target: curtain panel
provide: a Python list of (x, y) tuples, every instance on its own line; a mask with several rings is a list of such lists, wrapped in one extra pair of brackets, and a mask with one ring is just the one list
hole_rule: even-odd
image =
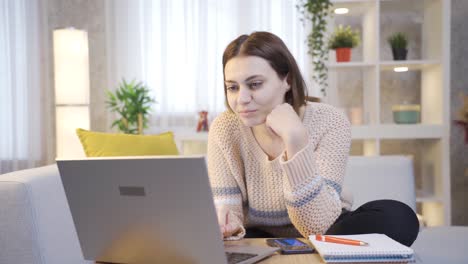
[(53, 162), (53, 121), (51, 117), (53, 113), (53, 99), (48, 80), (47, 50), (48, 50), (47, 35), (43, 29), (45, 28), (44, 5), (43, 1), (15, 0), (0, 1), (0, 174), (16, 170), (35, 167)]

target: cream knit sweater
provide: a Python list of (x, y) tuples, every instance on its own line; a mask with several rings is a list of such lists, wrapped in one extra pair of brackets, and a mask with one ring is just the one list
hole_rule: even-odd
[(229, 216), (231, 221), (235, 221), (242, 227), (240, 232), (227, 240), (241, 239), (245, 234), (245, 227), (258, 227), (277, 236), (298, 236), (297, 230), (304, 238), (311, 234), (324, 233), (339, 216), (343, 208), (350, 209), (352, 201), (351, 195), (341, 192), (351, 140), (351, 131), (349, 122), (343, 114), (330, 105), (308, 102), (302, 121), (308, 132), (308, 145), (286, 162), (283, 154), (271, 161), (258, 144), (250, 128), (246, 127), (235, 114), (227, 111), (223, 113), (214, 120), (210, 128), (208, 143), (208, 168), (215, 204), (218, 209), (220, 205), (228, 206), (231, 212)]

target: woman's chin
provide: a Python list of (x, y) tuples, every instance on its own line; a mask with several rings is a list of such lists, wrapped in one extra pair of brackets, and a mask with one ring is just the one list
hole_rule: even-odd
[(254, 127), (260, 125), (264, 123), (264, 121), (260, 120), (257, 118), (250, 118), (242, 117), (240, 116), (241, 121), (245, 126), (250, 127)]

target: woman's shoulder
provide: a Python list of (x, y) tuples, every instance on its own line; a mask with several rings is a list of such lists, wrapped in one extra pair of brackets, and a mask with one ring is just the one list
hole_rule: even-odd
[(240, 122), (237, 116), (233, 113), (229, 111), (225, 111), (217, 116), (212, 123), (210, 127), (209, 136), (211, 138), (219, 138), (223, 141), (234, 137), (239, 134), (240, 128)]

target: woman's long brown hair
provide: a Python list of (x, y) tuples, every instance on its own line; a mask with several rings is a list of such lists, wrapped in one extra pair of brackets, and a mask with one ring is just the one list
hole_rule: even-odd
[[(225, 80), (224, 68), (229, 60), (237, 56), (257, 56), (266, 60), (282, 80), (287, 77), (287, 81), (291, 88), (285, 95), (285, 102), (289, 103), (298, 114), (300, 107), (306, 104), (306, 101), (320, 102), (319, 98), (307, 96), (307, 88), (298, 66), (294, 58), (282, 40), (274, 34), (267, 32), (255, 32), (249, 35), (241, 35), (231, 42), (226, 48), (223, 55), (223, 76)], [(226, 106), (232, 111), (227, 102), (227, 92), (226, 85), (224, 85), (225, 99)]]

